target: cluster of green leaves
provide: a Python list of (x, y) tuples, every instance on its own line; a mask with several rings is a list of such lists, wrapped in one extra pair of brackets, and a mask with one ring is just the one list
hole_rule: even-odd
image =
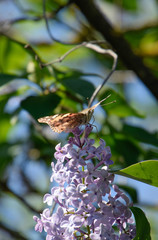
[[(29, 52), (20, 45), (7, 38), (4, 37), (0, 40), (8, 42), (11, 47), (7, 55), (8, 60), (10, 58), (10, 62), (5, 60), (4, 61), (5, 68), (0, 75), (1, 111), (1, 143), (0, 148), (1, 160), (1, 177), (5, 172), (6, 168), (14, 158), (11, 153), (10, 149), (15, 145), (19, 144), (21, 146), (28, 142), (32, 143), (28, 154), (34, 149), (39, 152), (38, 159), (47, 160), (47, 163), (51, 161), (53, 152), (49, 150), (50, 146), (45, 142), (49, 140), (41, 137), (41, 133), (34, 123), (40, 117), (57, 113), (58, 112), (75, 112), (82, 109), (81, 103), (87, 102), (86, 98), (91, 96), (95, 89), (93, 84), (86, 79), (87, 76), (95, 78), (95, 74), (87, 74), (81, 71), (64, 68), (50, 67), (49, 71), (44, 69), (40, 69), (38, 62), (34, 61)], [(137, 126), (130, 126), (123, 121), (126, 117), (133, 116), (139, 118), (143, 118), (142, 114), (129, 105), (125, 99), (117, 92), (112, 89), (104, 88), (99, 98), (101, 99), (110, 93), (111, 99), (118, 101), (114, 104), (103, 106), (107, 115), (103, 122), (99, 134), (107, 143), (111, 147), (115, 164), (117, 168), (128, 167), (117, 172), (117, 174), (132, 178), (150, 184), (154, 186), (158, 186), (158, 181), (156, 172), (157, 166), (157, 161), (147, 161), (136, 163), (140, 160), (146, 160), (144, 157), (148, 155), (149, 149), (142, 148), (141, 143), (145, 143), (154, 146), (158, 146), (158, 141), (157, 136)], [(30, 129), (29, 138), (11, 143), (8, 137), (8, 135), (19, 122), (18, 117), (24, 109), (27, 113), (31, 120), (29, 123)], [(6, 106), (16, 97), (20, 98), (19, 105), (14, 109), (10, 109), (7, 113)], [(26, 66), (28, 66), (32, 64), (34, 71), (32, 72), (27, 71)], [(13, 125), (11, 120), (16, 116), (17, 120)], [(121, 127), (119, 127), (112, 118), (116, 118)], [(23, 58), (23, 65), (19, 54), (24, 53)], [(11, 64), (15, 55), (15, 51), (17, 55), (16, 60)], [(132, 193), (127, 189), (126, 190), (134, 198)], [(93, 138), (97, 138), (97, 134), (94, 134)], [(52, 138), (52, 144), (56, 144)], [(3, 56), (3, 51), (0, 56)], [(18, 52), (15, 48), (20, 50)], [(52, 73), (50, 75), (50, 68)]]
[[(50, 163), (53, 158), (54, 147), (58, 141), (64, 142), (68, 135), (62, 134), (57, 141), (57, 136), (52, 134), (46, 135), (44, 128), (37, 123), (37, 119), (43, 116), (52, 115), (57, 113), (76, 112), (80, 111), (92, 95), (95, 89), (95, 85), (92, 81), (98, 81), (99, 75), (91, 73), (91, 69), (86, 72), (78, 68), (74, 69), (70, 66), (75, 62), (77, 66), (79, 61), (80, 65), (83, 59), (92, 60), (101, 67), (104, 65), (111, 66), (111, 60), (101, 57), (87, 49), (78, 50), (68, 57), (67, 67), (65, 61), (60, 65), (53, 65), (42, 68), (40, 66), (41, 62), (48, 62), (59, 57), (73, 47), (70, 45), (65, 45), (55, 42), (44, 42), (36, 37), (36, 42), (29, 47), (24, 46), (29, 43), (24, 37), (23, 29), (27, 32), (29, 20), (26, 25), (22, 22), (13, 27), (13, 35), (0, 36), (0, 117), (1, 121), (0, 128), (0, 174), (2, 182), (10, 180), (7, 173), (9, 168), (22, 150), (26, 153), (22, 165), (32, 161), (39, 161), (46, 163), (50, 166)], [(115, 100), (117, 102), (101, 107), (105, 110), (103, 119), (98, 118), (99, 124), (99, 130), (98, 134), (94, 133), (91, 135), (99, 141), (98, 136), (104, 139), (112, 152), (114, 163), (112, 171), (119, 175), (124, 176), (158, 187), (157, 167), (158, 151), (158, 137), (157, 132), (152, 133), (147, 129), (135, 125), (131, 125), (127, 120), (131, 117), (139, 119), (145, 118), (141, 111), (137, 110), (130, 105), (125, 97), (125, 92), (120, 90), (120, 84), (114, 83), (110, 87), (104, 87), (97, 97), (99, 101), (111, 93), (110, 101)], [(134, 50), (143, 50), (147, 43), (153, 43), (158, 28), (153, 27), (150, 32), (147, 28), (140, 31), (127, 31), (124, 35), (131, 45)], [(135, 239), (150, 239), (150, 229), (149, 224), (144, 214), (138, 209), (132, 208), (137, 224), (139, 230)], [(40, 19), (43, 10), (40, 2), (29, 0), (25, 2), (25, 13), (32, 17), (36, 17)], [(76, 36), (71, 42), (83, 40), (87, 40), (87, 36), (97, 36), (95, 31), (83, 23), (82, 31), (76, 32)], [(46, 9), (48, 16), (59, 11), (67, 1), (61, 0), (47, 2)], [(139, 11), (137, 1), (131, 1), (125, 0), (118, 6), (127, 11)], [(129, 193), (134, 203), (138, 203), (137, 191), (122, 184), (122, 189)], [(150, 53), (146, 58), (146, 62), (153, 70), (157, 75), (157, 69), (155, 69), (155, 58), (150, 59)], [(30, 192), (40, 191), (34, 187), (33, 183), (29, 182), (28, 187)], [(27, 136), (23, 136), (24, 127), (27, 127)], [(71, 9), (69, 13), (75, 19), (74, 11)], [(118, 69), (123, 69), (121, 61), (119, 62)], [(120, 1), (112, 1), (108, 0), (112, 5)], [(22, 173), (25, 177), (25, 169), (22, 168)], [(142, 230), (146, 225), (146, 231)], [(149, 33), (149, 37), (144, 33)], [(31, 23), (36, 26), (35, 22)], [(18, 33), (18, 26), (20, 30)]]

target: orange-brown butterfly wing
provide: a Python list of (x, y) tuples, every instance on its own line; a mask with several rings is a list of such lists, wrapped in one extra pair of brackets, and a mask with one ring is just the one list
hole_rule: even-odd
[(65, 132), (69, 132), (76, 127), (77, 127), (83, 124), (84, 123), (85, 115), (86, 114), (80, 113), (69, 113), (65, 114), (59, 114), (51, 116), (44, 117), (37, 120), (41, 123), (47, 123), (51, 128), (54, 132), (56, 132), (60, 133), (64, 131)]
[(106, 100), (110, 95), (108, 96), (93, 106), (82, 111), (78, 113), (77, 113), (57, 114), (52, 116), (48, 116), (41, 118), (40, 118), (37, 120), (41, 123), (46, 123), (50, 126), (53, 131), (60, 133), (64, 131), (65, 132), (69, 132), (76, 127), (81, 126), (79, 125), (87, 124), (90, 120), (92, 116), (94, 109), (102, 102)]

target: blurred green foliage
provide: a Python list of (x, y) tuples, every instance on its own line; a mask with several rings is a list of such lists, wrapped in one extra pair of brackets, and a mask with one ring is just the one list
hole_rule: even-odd
[[(65, 143), (68, 135), (63, 133), (59, 135), (52, 132), (48, 127), (44, 127), (37, 122), (38, 117), (60, 113), (81, 111), (85, 106), (96, 88), (103, 80), (111, 69), (112, 61), (110, 57), (101, 56), (86, 47), (72, 52), (63, 62), (45, 67), (41, 67), (41, 63), (47, 63), (57, 59), (71, 49), (76, 43), (102, 38), (99, 33), (94, 30), (80, 13), (76, 5), (70, 4), (65, 0), (46, 1), (46, 14), (49, 26), (47, 28), (43, 14), (43, 6), (41, 1), (26, 0), (22, 1), (13, 1), (0, 1), (0, 30), (1, 34), (0, 40), (0, 169), (1, 197), (0, 201), (4, 201), (10, 193), (14, 195), (15, 199), (25, 207), (24, 199), (33, 209), (29, 208), (32, 215), (34, 211), (41, 211), (42, 194), (49, 191), (50, 163), (53, 159), (53, 154), (55, 150), (55, 145), (59, 142)], [(103, 87), (97, 97), (97, 102), (111, 93), (111, 101), (116, 100), (116, 103), (99, 107), (94, 115), (96, 119), (95, 123), (98, 129), (98, 133), (95, 132), (91, 135), (99, 141), (98, 136), (104, 139), (111, 148), (114, 163), (112, 170), (117, 170), (127, 167), (124, 172), (128, 178), (132, 176), (138, 180), (147, 182), (151, 179), (152, 185), (157, 186), (156, 174), (158, 154), (157, 148), (158, 144), (158, 129), (154, 119), (158, 117), (157, 105), (155, 107), (155, 99), (150, 96), (149, 104), (145, 98), (150, 94), (146, 88), (138, 93), (134, 88), (135, 98), (130, 97), (131, 87), (136, 81), (136, 77), (127, 70), (120, 59), (115, 73), (106, 86)], [(108, 15), (115, 22), (114, 26), (120, 31), (129, 43), (134, 53), (142, 57), (146, 65), (157, 77), (158, 75), (157, 61), (158, 55), (158, 25), (154, 23), (154, 16), (152, 21), (140, 17), (146, 12), (141, 12), (142, 7), (139, 1), (123, 0), (125, 1), (105, 0), (99, 2), (105, 15), (108, 6), (109, 11)], [(20, 229), (6, 220), (10, 217), (9, 211), (5, 217), (2, 207), (0, 213), (2, 222), (0, 228), (8, 232), (9, 236), (14, 239), (23, 239), (40, 239), (39, 234), (35, 235), (33, 228), (33, 221), (26, 227)], [(139, 161), (144, 161), (150, 159), (155, 166), (149, 164), (145, 169), (145, 181), (142, 171), (136, 167)], [(137, 192), (122, 186), (137, 203)], [(20, 221), (20, 216), (15, 222), (17, 226)], [(157, 8), (158, 3), (154, 2), (153, 7)], [(4, 232), (4, 240), (9, 238)], [(60, 41), (53, 41), (52, 36)], [(113, 14), (117, 8), (117, 15)], [(133, 86), (138, 87), (139, 82)], [(130, 166), (135, 163), (132, 167), (132, 174)], [(8, 209), (6, 204), (3, 209)], [(12, 17), (8, 14), (12, 11)], [(134, 22), (137, 15), (137, 23)], [(143, 101), (139, 101), (139, 95)]]

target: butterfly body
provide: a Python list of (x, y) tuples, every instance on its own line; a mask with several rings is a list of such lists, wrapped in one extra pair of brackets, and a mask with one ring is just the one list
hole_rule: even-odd
[(64, 131), (65, 132), (69, 132), (73, 129), (80, 126), (80, 125), (84, 125), (88, 124), (91, 119), (92, 116), (95, 108), (102, 102), (108, 98), (105, 98), (98, 103), (91, 107), (83, 110), (77, 113), (55, 114), (57, 115), (48, 116), (44, 117), (38, 119), (38, 122), (43, 123), (47, 123), (54, 132), (56, 132), (60, 133)]

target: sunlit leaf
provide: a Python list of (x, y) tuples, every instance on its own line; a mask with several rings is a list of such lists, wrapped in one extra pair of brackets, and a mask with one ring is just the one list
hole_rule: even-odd
[(5, 111), (4, 113), (5, 106), (8, 101), (11, 96), (12, 98), (12, 94), (10, 94), (6, 95), (0, 96), (0, 115), (2, 118), (2, 115), (6, 115)]
[(127, 10), (134, 10), (132, 11), (137, 10), (138, 4), (137, 5), (137, 0), (131, 0), (133, 1), (127, 0), (118, 1), (112, 0), (105, 0), (107, 1), (118, 5), (118, 6), (123, 8)]
[(131, 1), (127, 0), (123, 0), (122, 3), (121, 2), (123, 8), (127, 10), (134, 10), (132, 11), (137, 10), (138, 4), (137, 5), (137, 0), (133, 0)]
[(10, 118), (9, 118), (10, 116), (6, 114), (6, 116), (4, 113), (2, 116), (1, 114), (0, 129), (0, 143), (4, 141), (6, 141), (8, 134), (8, 133), (12, 126), (10, 122)]
[(0, 66), (4, 73), (5, 72), (7, 74), (17, 74), (24, 75), (22, 74), (26, 73), (26, 67), (31, 58), (24, 47), (24, 44), (14, 40), (12, 40), (3, 36), (0, 40), (0, 46), (1, 44), (0, 53)]
[(154, 186), (157, 187), (158, 187), (158, 172), (157, 174), (158, 166), (158, 160), (148, 160), (138, 163), (134, 164), (128, 167), (123, 169), (116, 172), (116, 174), (120, 175), (137, 180)]

